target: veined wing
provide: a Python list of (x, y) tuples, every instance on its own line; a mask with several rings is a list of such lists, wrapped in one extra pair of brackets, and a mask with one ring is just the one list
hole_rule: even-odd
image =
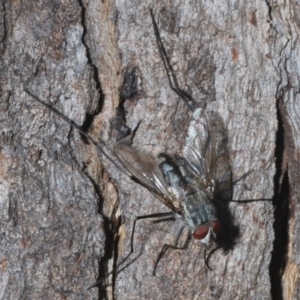
[(141, 153), (129, 146), (125, 144), (119, 143), (114, 145), (114, 150), (115, 154), (120, 162), (137, 181), (146, 188), (168, 207), (175, 212), (178, 213), (182, 210), (180, 204), (181, 198), (180, 189), (177, 190), (172, 187), (168, 185), (160, 170), (158, 161), (154, 159), (154, 157), (149, 154), (145, 153)]
[(183, 153), (188, 163), (188, 167), (194, 176), (194, 180), (198, 182), (198, 185), (208, 193), (212, 199), (216, 197), (230, 199), (232, 191), (231, 182), (231, 171), (227, 146), (227, 136), (221, 119), (209, 117), (200, 107), (194, 113), (193, 118), (190, 124)]
[(206, 192), (210, 194), (212, 199), (215, 185), (214, 179), (215, 175), (214, 174), (215, 170), (214, 166), (215, 156), (215, 147), (214, 136), (211, 132), (211, 125), (209, 121), (208, 117), (201, 108), (195, 110), (189, 127), (185, 145), (183, 152), (185, 158), (188, 164), (188, 167), (192, 173), (195, 177), (195, 179)]

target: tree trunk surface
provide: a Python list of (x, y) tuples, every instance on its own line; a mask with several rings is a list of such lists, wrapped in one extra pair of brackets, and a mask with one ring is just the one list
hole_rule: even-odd
[[(300, 16), (299, 3), (270, 1), (139, 1), (47, 0), (35, 1), (3, 0), (0, 5), (1, 21), (1, 64), (0, 217), (1, 221), (0, 282), (0, 299), (299, 299), (300, 290), (299, 269), (300, 265), (299, 178), (300, 120), (299, 77), (300, 64), (299, 36)], [(134, 240), (134, 253), (116, 272), (116, 265), (130, 253), (130, 238), (135, 217), (169, 210), (147, 190), (122, 173), (74, 128), (32, 98), (25, 90), (29, 91), (73, 121), (103, 146), (108, 154), (117, 162), (111, 149), (116, 137), (111, 121), (119, 105), (124, 110), (127, 126), (135, 130), (133, 146), (142, 152), (156, 156), (161, 153), (181, 154), (191, 116), (186, 104), (171, 90), (156, 42), (149, 9), (153, 10), (162, 41), (181, 88), (193, 97), (199, 107), (219, 115), (226, 130), (233, 180), (233, 200), (268, 199), (273, 201), (230, 202), (227, 214), (231, 226), (225, 223), (219, 235), (223, 243), (215, 252), (215, 244), (208, 248), (192, 240), (185, 251), (168, 250), (157, 265), (156, 276), (151, 276), (157, 257), (164, 244), (174, 244), (178, 228), (177, 222), (154, 222), (147, 220), (137, 222)], [(96, 288), (87, 289), (101, 278)], [(209, 254), (209, 267), (204, 263)], [(185, 235), (178, 243), (183, 245)], [(130, 78), (135, 78), (131, 87)]]

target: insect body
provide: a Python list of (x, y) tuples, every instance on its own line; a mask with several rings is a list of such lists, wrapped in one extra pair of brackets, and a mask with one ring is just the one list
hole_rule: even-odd
[[(189, 130), (188, 136), (186, 140), (186, 145), (183, 151), (183, 158), (176, 156), (168, 156), (163, 154), (156, 158), (148, 154), (140, 153), (133, 148), (123, 144), (116, 144), (114, 148), (116, 156), (121, 163), (138, 182), (145, 187), (174, 212), (176, 219), (182, 220), (184, 225), (188, 226), (192, 230), (194, 238), (208, 245), (211, 236), (214, 238), (221, 228), (221, 224), (218, 218), (217, 206), (215, 197), (216, 185), (218, 186), (226, 180), (230, 180), (231, 173), (230, 169), (226, 168), (225, 172), (219, 176), (216, 167), (216, 160), (218, 157), (218, 153), (216, 153), (214, 137), (211, 133), (211, 127), (208, 116), (200, 108), (195, 111)], [(225, 188), (231, 188), (231, 186), (227, 184)]]

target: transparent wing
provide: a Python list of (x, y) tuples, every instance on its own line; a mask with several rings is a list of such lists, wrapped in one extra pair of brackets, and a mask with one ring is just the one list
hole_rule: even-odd
[(137, 181), (146, 188), (167, 206), (175, 212), (180, 212), (181, 208), (180, 203), (181, 197), (180, 193), (176, 193), (176, 190), (168, 185), (160, 170), (159, 166), (159, 162), (153, 158), (150, 154), (145, 153), (141, 153), (131, 147), (121, 143), (122, 144), (114, 144), (114, 150), (115, 154), (120, 162)]
[(214, 198), (221, 200), (230, 200), (232, 197), (232, 174), (231, 169), (230, 158), (228, 148), (228, 144), (226, 128), (221, 118), (215, 115), (214, 118), (211, 115), (210, 120), (212, 131), (213, 136), (214, 134), (215, 146), (215, 156), (214, 171), (215, 189)]
[(221, 119), (216, 116), (209, 116), (200, 108), (194, 111), (193, 119), (190, 124), (183, 154), (188, 163), (188, 167), (194, 176), (194, 180), (208, 193), (211, 195), (211, 198), (215, 198), (217, 192), (219, 198), (231, 198), (231, 171), (227, 146), (227, 137), (225, 129)]
[(215, 184), (214, 180), (215, 176), (215, 167), (214, 163), (215, 159), (215, 145), (214, 136), (211, 132), (211, 125), (209, 121), (208, 116), (200, 108), (195, 111), (189, 127), (183, 154), (188, 164), (189, 169), (193, 174), (199, 183), (211, 196), (214, 191)]

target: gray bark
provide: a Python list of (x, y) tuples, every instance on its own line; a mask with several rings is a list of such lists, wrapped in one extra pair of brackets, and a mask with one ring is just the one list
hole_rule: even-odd
[[(1, 1), (1, 130), (0, 155), (1, 250), (0, 299), (165, 299), (296, 299), (299, 292), (299, 247), (298, 228), (299, 126), (298, 118), (299, 52), (298, 48), (299, 10), (296, 2), (248, 1), (238, 2), (218, 1), (153, 2), (149, 1), (36, 1)], [(23, 89), (28, 90), (81, 126), (112, 155), (111, 146), (116, 136), (110, 122), (120, 101), (120, 88), (125, 73), (136, 67), (137, 93), (123, 103), (127, 125), (137, 129), (132, 144), (140, 150), (157, 155), (163, 152), (180, 154), (191, 116), (183, 102), (170, 88), (157, 47), (148, 7), (153, 8), (163, 42), (181, 88), (190, 93), (200, 106), (221, 116), (227, 132), (234, 187), (234, 199), (273, 199), (276, 207), (269, 201), (230, 203), (228, 213), (235, 232), (223, 232), (228, 244), (212, 254), (210, 261), (211, 270), (206, 267), (204, 260), (205, 247), (192, 241), (187, 251), (167, 251), (160, 262), (154, 278), (152, 272), (157, 256), (164, 243), (173, 244), (176, 237), (177, 224), (173, 222), (155, 223), (146, 220), (138, 222), (134, 240), (135, 252), (128, 261), (129, 266), (114, 276), (108, 273), (130, 252), (130, 238), (134, 217), (169, 210), (148, 191), (124, 175), (90, 143), (64, 121), (32, 99)], [(102, 287), (86, 290), (100, 277), (107, 278)]]

